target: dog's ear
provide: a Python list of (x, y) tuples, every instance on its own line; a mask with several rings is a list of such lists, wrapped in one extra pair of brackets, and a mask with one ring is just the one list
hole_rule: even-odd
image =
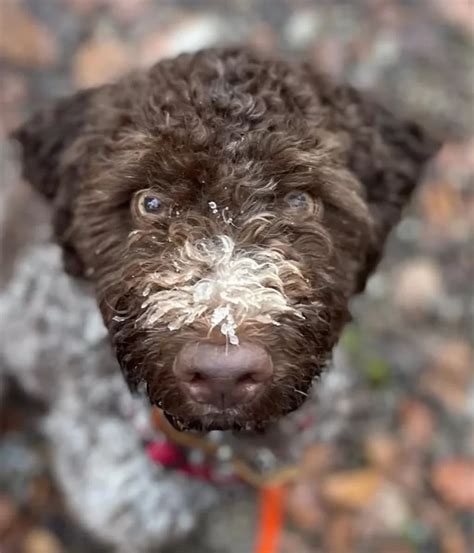
[(346, 155), (347, 164), (363, 186), (374, 228), (374, 236), (358, 278), (358, 291), (362, 291), (368, 278), (380, 260), (386, 239), (390, 231), (400, 219), (404, 207), (408, 202), (417, 184), (420, 180), (425, 165), (440, 147), (440, 143), (433, 138), (416, 123), (398, 117), (369, 97), (348, 86), (335, 86), (322, 82), (320, 99), (326, 110), (328, 124), (341, 138)]
[(54, 208), (53, 223), (56, 238), (62, 247), (65, 267), (68, 272), (76, 276), (82, 275), (83, 267), (70, 239), (73, 200), (76, 194), (81, 173), (85, 168), (85, 162), (81, 162), (81, 156), (71, 154), (71, 147), (89, 130), (91, 105), (99, 89), (89, 89), (60, 100), (36, 114), (24, 124), (12, 133), (12, 138), (21, 144), (22, 176), (44, 196), (52, 202)]

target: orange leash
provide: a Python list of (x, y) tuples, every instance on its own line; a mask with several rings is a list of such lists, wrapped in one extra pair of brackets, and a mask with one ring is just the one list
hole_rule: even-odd
[(284, 508), (286, 492), (286, 487), (282, 484), (268, 484), (260, 487), (260, 498), (258, 528), (258, 533), (254, 551), (256, 553), (278, 553), (284, 520)]

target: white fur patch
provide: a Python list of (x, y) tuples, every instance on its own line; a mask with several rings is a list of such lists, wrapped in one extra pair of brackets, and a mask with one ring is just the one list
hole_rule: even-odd
[[(150, 275), (144, 286), (143, 295), (147, 297), (142, 306), (145, 311), (140, 321), (148, 328), (159, 322), (166, 323), (170, 330), (177, 330), (200, 319), (206, 322), (211, 330), (218, 327), (231, 344), (238, 344), (237, 330), (243, 322), (253, 321), (263, 324), (278, 324), (274, 316), (286, 312), (291, 312), (297, 316), (302, 316), (296, 307), (289, 305), (284, 286), (304, 279), (296, 263), (286, 260), (280, 253), (269, 250), (258, 250), (252, 253), (236, 251), (234, 241), (229, 236), (221, 236), (214, 240), (200, 241), (196, 243), (187, 242), (178, 256), (171, 264), (173, 268), (168, 271)], [(168, 289), (153, 292), (156, 287)]]

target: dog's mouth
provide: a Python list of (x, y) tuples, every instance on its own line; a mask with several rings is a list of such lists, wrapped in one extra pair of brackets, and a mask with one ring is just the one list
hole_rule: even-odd
[(267, 426), (271, 424), (272, 419), (257, 421), (238, 418), (228, 415), (224, 412), (219, 415), (207, 415), (200, 417), (193, 417), (187, 418), (173, 414), (167, 411), (163, 411), (163, 415), (171, 426), (180, 432), (184, 432), (195, 431), (199, 432), (224, 431), (243, 431), (259, 433), (264, 432)]

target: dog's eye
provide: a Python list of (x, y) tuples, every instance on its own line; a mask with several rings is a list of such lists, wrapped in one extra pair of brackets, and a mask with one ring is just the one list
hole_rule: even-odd
[(136, 195), (135, 200), (135, 204), (137, 209), (140, 214), (145, 215), (156, 215), (161, 213), (163, 209), (163, 202), (159, 197), (152, 193), (146, 191), (142, 191)]
[(289, 207), (293, 209), (303, 210), (311, 210), (313, 205), (313, 201), (311, 197), (308, 193), (299, 191), (294, 191), (286, 195), (285, 201)]

